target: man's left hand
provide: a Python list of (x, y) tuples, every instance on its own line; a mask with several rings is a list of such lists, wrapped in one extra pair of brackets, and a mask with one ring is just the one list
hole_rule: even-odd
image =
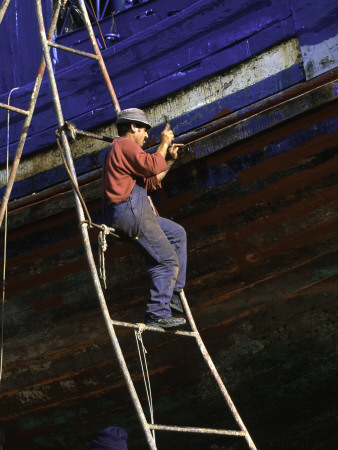
[(178, 151), (180, 147), (184, 146), (184, 144), (178, 144), (174, 143), (173, 145), (169, 147), (167, 152), (167, 156), (169, 160), (176, 160), (178, 156)]

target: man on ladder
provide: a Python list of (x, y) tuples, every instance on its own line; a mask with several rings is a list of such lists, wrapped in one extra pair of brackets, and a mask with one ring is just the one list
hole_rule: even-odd
[(119, 136), (115, 138), (107, 153), (103, 164), (102, 183), (103, 208), (105, 221), (108, 226), (112, 227), (122, 236), (131, 240), (145, 257), (148, 275), (150, 280), (150, 296), (147, 303), (145, 324), (166, 329), (184, 325), (186, 321), (183, 317), (172, 317), (172, 310), (184, 313), (183, 308), (179, 295), (185, 284), (187, 254), (185, 230), (181, 226), (170, 220), (161, 217), (155, 214), (147, 194), (148, 192), (161, 188), (161, 182), (177, 158), (177, 152), (180, 144), (172, 144), (174, 135), (168, 123), (161, 134), (160, 143), (155, 153), (147, 153), (141, 148), (148, 136), (147, 132), (151, 127), (143, 111), (134, 107), (121, 111), (118, 115), (116, 121)]

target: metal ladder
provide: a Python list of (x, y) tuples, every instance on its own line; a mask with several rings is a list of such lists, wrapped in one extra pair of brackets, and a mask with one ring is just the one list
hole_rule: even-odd
[[(45, 30), (41, 4), (41, 0), (36, 0), (36, 9), (41, 43), (44, 55), (40, 65), (37, 80), (46, 65), (59, 127), (61, 140), (65, 153), (67, 164), (76, 186), (72, 185), (82, 237), (90, 270), (109, 336), (122, 371), (137, 414), (150, 449), (158, 449), (152, 434), (152, 430), (162, 430), (180, 432), (226, 435), (244, 437), (250, 449), (257, 449), (238, 413), (204, 344), (197, 329), (184, 293), (179, 294), (192, 331), (166, 331), (160, 328), (149, 327), (142, 324), (134, 324), (112, 320), (109, 313), (98, 275), (91, 247), (88, 231), (88, 224), (85, 218), (84, 211), (75, 187), (78, 187), (75, 169), (68, 139), (64, 127), (64, 120), (54, 74), (49, 48), (53, 47), (97, 60), (101, 69), (102, 73), (116, 111), (121, 110), (108, 74), (91, 25), (84, 2), (84, 0), (79, 0), (79, 5), (83, 15), (90, 40), (95, 53), (91, 54), (56, 44), (51, 41), (55, 28), (60, 7), (60, 0), (54, 12), (48, 35)], [(143, 330), (187, 336), (194, 338), (229, 408), (241, 431), (218, 429), (170, 426), (148, 423), (134, 386), (113, 326), (141, 329), (141, 325)], [(25, 114), (27, 118), (32, 116), (34, 109), (38, 90), (42, 82), (39, 78), (39, 85), (33, 92), (35, 102)], [(0, 105), (14, 111), (15, 109), (6, 105)], [(19, 146), (23, 146), (19, 141)]]

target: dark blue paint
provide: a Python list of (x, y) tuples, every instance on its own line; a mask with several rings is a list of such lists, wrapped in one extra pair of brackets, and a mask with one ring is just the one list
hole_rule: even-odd
[[(35, 2), (18, 0), (11, 0), (0, 27), (0, 56), (2, 61), (6, 60), (6, 63), (1, 65), (0, 76), (0, 94), (9, 92), (14, 87), (22, 87), (31, 82), (34, 82), (41, 58), (42, 54), (35, 10)], [(51, 1), (44, 2), (44, 17), (49, 18), (51, 14)], [(5, 100), (0, 102), (7, 103)]]
[[(100, 26), (103, 36), (112, 33), (117, 33), (120, 37), (116, 40), (105, 39), (107, 47), (111, 47), (131, 37), (135, 34), (140, 33), (157, 23), (165, 20), (172, 16), (172, 11), (178, 11), (183, 10), (197, 2), (197, 0), (172, 0), (169, 2), (166, 0), (149, 0), (148, 3), (136, 5), (131, 9), (122, 10), (114, 15), (114, 20), (115, 26), (113, 26), (111, 16), (100, 21)], [(83, 28), (63, 35), (56, 38), (56, 42), (63, 45), (91, 52), (92, 48), (88, 36), (87, 31)], [(66, 52), (58, 51), (58, 59), (55, 63), (56, 72), (77, 62), (79, 57)], [(99, 37), (99, 33), (96, 24), (93, 22), (93, 28), (95, 35)], [(103, 50), (103, 56), (105, 56), (105, 50)], [(149, 15), (149, 11), (154, 12)]]
[(27, 235), (24, 238), (9, 242), (7, 250), (7, 257), (11, 258), (26, 254), (27, 253), (45, 248), (50, 245), (58, 243), (71, 238), (79, 233), (76, 219), (67, 222), (61, 226), (56, 226), (50, 229), (31, 233), (27, 239)]
[(291, 0), (291, 3), (295, 25), (303, 57), (306, 75), (308, 80), (313, 78), (338, 67), (338, 2), (329, 0), (316, 1), (318, 0), (310, 0), (303, 2), (295, 0)]
[[(7, 252), (7, 258), (13, 258), (34, 251), (42, 249), (54, 244), (68, 240), (79, 234), (78, 220), (75, 218), (70, 220), (61, 225), (51, 227), (46, 230), (40, 230), (26, 235), (21, 239), (17, 239), (8, 243)], [(102, 211), (100, 210), (99, 211), (95, 210), (90, 211), (92, 219), (95, 223), (103, 223)], [(1, 262), (3, 259), (3, 254), (0, 258)]]
[(334, 86), (334, 94), (337, 98), (338, 97), (338, 84)]
[[(275, 141), (268, 145), (245, 155), (236, 157), (222, 164), (212, 167), (207, 167), (202, 159), (196, 163), (197, 174), (194, 176), (198, 183), (195, 187), (195, 195), (203, 193), (210, 189), (222, 186), (233, 181), (237, 180), (241, 172), (262, 162), (262, 161), (287, 152), (297, 146), (301, 146), (312, 140), (317, 136), (338, 133), (338, 116), (320, 122), (309, 126), (309, 128)], [(187, 189), (191, 189), (191, 183), (182, 184), (180, 179), (179, 181), (166, 186), (166, 193), (169, 198), (173, 197)], [(260, 188), (264, 188), (264, 179), (261, 184)], [(243, 187), (243, 189), (252, 189), (252, 187)]]
[[(249, 41), (244, 40), (220, 52), (215, 53), (208, 57), (203, 53), (199, 57), (198, 65), (193, 69), (187, 70), (182, 69), (174, 73), (164, 76), (168, 71), (168, 67), (163, 63), (162, 76), (158, 75), (160, 79), (147, 86), (145, 82), (144, 72), (137, 68), (129, 73), (122, 73), (119, 78), (113, 80), (115, 87), (122, 86), (118, 91), (121, 108), (136, 106), (143, 107), (156, 101), (205, 77), (239, 63), (273, 45), (294, 35), (293, 23), (290, 17), (281, 22), (251, 36)], [(85, 78), (79, 78), (77, 73), (91, 73), (92, 69), (96, 80), (100, 80), (101, 76), (97, 64), (90, 62), (84, 61), (67, 74), (62, 74), (57, 81), (60, 88), (61, 101), (65, 117), (69, 120), (74, 120), (78, 128), (87, 129), (99, 125), (115, 118), (115, 111), (108, 99), (105, 86), (96, 84), (95, 91)], [(24, 152), (27, 154), (44, 148), (54, 142), (54, 130), (57, 125), (48, 83), (43, 83), (37, 107), (36, 115), (33, 119), (31, 127), (30, 135), (35, 135), (27, 139)], [(11, 143), (20, 134), (22, 118), (15, 114), (11, 120)], [(29, 92), (16, 93), (13, 97), (13, 104), (18, 105), (23, 98), (27, 104), (29, 100)], [(5, 142), (5, 116), (0, 123), (0, 141)], [(0, 162), (4, 161), (4, 152), (0, 152)], [(115, 59), (107, 61), (107, 66), (113, 65)], [(15, 144), (10, 147), (11, 156), (15, 150)], [(152, 64), (145, 62), (145, 69), (149, 64), (149, 71)], [(205, 51), (212, 51), (206, 47)], [(186, 55), (182, 54), (181, 59)], [(86, 87), (90, 92), (85, 91)], [(94, 106), (98, 104), (102, 106)]]
[[(284, 90), (296, 84), (304, 79), (304, 74), (301, 65), (296, 65), (279, 73), (241, 91), (237, 92), (210, 104), (199, 108), (180, 117), (169, 121), (176, 136), (180, 135), (209, 122), (222, 112), (225, 108), (229, 108), (234, 111), (239, 110), (243, 113), (250, 109), (248, 105)], [(12, 192), (12, 198), (20, 198), (33, 192), (37, 192), (51, 186), (63, 182), (69, 178), (62, 165), (55, 168), (37, 175), (15, 183)], [(78, 175), (89, 173), (94, 170), (101, 167), (104, 155), (106, 150), (97, 152), (77, 158), (75, 161), (76, 170)], [(149, 139), (152, 141), (159, 141), (160, 132), (162, 131), (164, 125), (160, 125), (151, 129)], [(0, 188), (0, 194), (4, 193), (4, 188)]]
[[(137, 7), (140, 13), (132, 19), (143, 23), (142, 30), (132, 37), (128, 26), (133, 10), (126, 10), (117, 15), (116, 20), (125, 40), (105, 51), (107, 65), (117, 91), (122, 107), (135, 106), (144, 106), (219, 70), (223, 70), (294, 34), (291, 19), (287, 20), (290, 15), (290, 2), (273, 0), (232, 0), (226, 3), (214, 0), (196, 2), (185, 0), (181, 7), (191, 6), (176, 14), (168, 17), (170, 8), (178, 9), (177, 5), (158, 0)], [(60, 89), (65, 116), (69, 120), (76, 120), (79, 128), (95, 127), (116, 117), (113, 108), (107, 102), (108, 98), (104, 85), (98, 87), (96, 81), (101, 76), (92, 64), (82, 60), (70, 71), (59, 74), (58, 84)], [(320, 42), (332, 34), (336, 27), (337, 4), (328, 0), (319, 3), (311, 0), (307, 3), (290, 0), (297, 30), (301, 43)], [(44, 83), (31, 129), (24, 153), (27, 154), (42, 149), (54, 141), (53, 131), (56, 123), (48, 83)], [(8, 52), (7, 40), (0, 40), (0, 50), (9, 58), (11, 75), (19, 79), (17, 63), (11, 60), (19, 61), (27, 77), (33, 65), (38, 66), (39, 57), (34, 63), (25, 46), (19, 51), (18, 36), (9, 25), (14, 12), (9, 9), (1, 26), (1, 31), (8, 31), (13, 51)], [(37, 48), (38, 42), (34, 8), (11, 1), (10, 8), (18, 10), (20, 33), (27, 33), (30, 25), (35, 39), (33, 44), (28, 38), (22, 40), (32, 49)], [(20, 107), (28, 107), (31, 85), (13, 94), (13, 104)], [(156, 14), (162, 22), (149, 27), (144, 24), (142, 10), (156, 5)], [(21, 131), (22, 117), (12, 113), (10, 139), (15, 142)], [(5, 126), (6, 114), (0, 111), (0, 142), (5, 142)], [(90, 80), (88, 85), (82, 84), (78, 73), (90, 74), (95, 81), (95, 91)], [(71, 33), (62, 39), (80, 41), (84, 39), (85, 31)], [(7, 102), (7, 93), (0, 98), (2, 102)], [(12, 156), (16, 146), (11, 146)], [(63, 67), (60, 59), (58, 67)], [(1, 150), (2, 163), (4, 152)], [(27, 65), (25, 58), (30, 58)], [(75, 56), (66, 56), (72, 58), (79, 58)]]
[(338, 2), (334, 0), (307, 0), (306, 2), (298, 0), (290, 0), (295, 26), (300, 43), (301, 46), (306, 45), (315, 45), (338, 35)]

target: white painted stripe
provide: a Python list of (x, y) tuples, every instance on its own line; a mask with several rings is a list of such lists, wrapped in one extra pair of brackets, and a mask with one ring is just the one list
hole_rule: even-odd
[[(195, 109), (242, 90), (271, 76), (276, 75), (280, 72), (302, 61), (301, 54), (297, 38), (292, 38), (236, 66), (231, 69), (196, 83), (182, 90), (167, 98), (162, 102), (144, 110), (150, 122), (155, 126), (163, 122), (166, 115), (171, 119), (179, 117)], [(58, 150), (54, 146), (36, 155), (26, 156), (20, 164), (16, 180), (21, 180), (56, 167), (62, 165)], [(87, 138), (82, 138), (71, 144), (72, 153), (74, 159), (86, 154), (105, 148), (108, 143)], [(113, 137), (117, 134), (115, 125), (109, 125), (95, 130), (100, 134)], [(5, 186), (6, 172), (3, 169), (0, 173), (0, 186)]]

